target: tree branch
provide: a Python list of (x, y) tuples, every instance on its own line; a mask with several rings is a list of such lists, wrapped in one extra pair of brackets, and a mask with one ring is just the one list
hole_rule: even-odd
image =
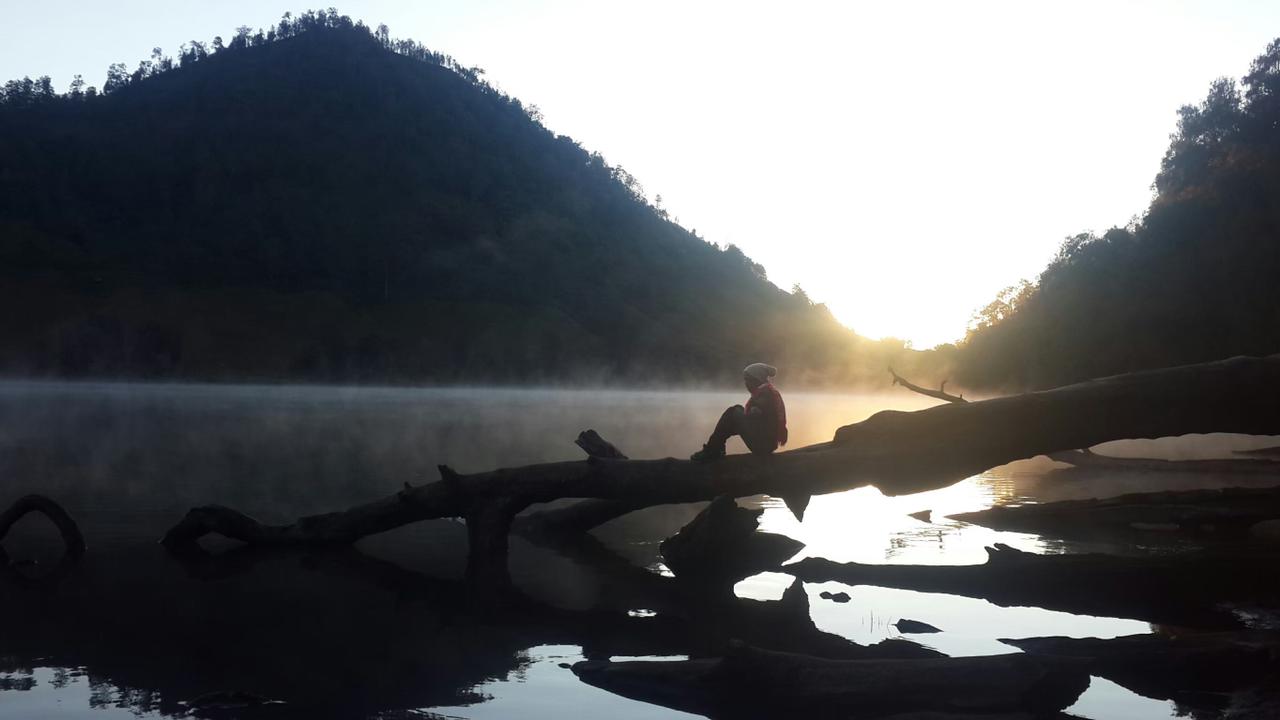
[(900, 385), (907, 389), (920, 394), (953, 403), (967, 403), (968, 401), (964, 399), (962, 395), (953, 395), (945, 392), (946, 379), (942, 381), (938, 390), (931, 390), (915, 384), (898, 375), (891, 366), (888, 370), (893, 378), (892, 385)]

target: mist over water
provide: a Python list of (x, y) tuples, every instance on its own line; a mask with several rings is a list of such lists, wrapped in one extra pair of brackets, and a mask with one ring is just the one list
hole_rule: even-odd
[[(580, 431), (592, 427), (632, 457), (686, 457), (701, 446), (723, 407), (745, 401), (745, 392), (676, 392), (597, 390), (451, 388), (443, 389), (0, 382), (0, 472), (12, 494), (37, 491), (52, 495), (74, 510), (110, 509), (131, 514), (129, 521), (108, 529), (107, 536), (139, 535), (165, 527), (190, 506), (212, 502), (233, 506), (272, 522), (335, 509), (392, 492), (407, 482), (418, 484), (437, 480), (439, 463), (464, 473), (533, 463), (581, 459), (584, 455), (572, 442)], [(789, 393), (786, 398), (792, 419), (792, 448), (830, 439), (836, 427), (861, 419), (887, 406), (913, 410), (931, 402), (904, 394), (889, 396)]]
[[(366, 717), (386, 709), (433, 707), (447, 716), (466, 717), (561, 717), (569, 706), (622, 718), (677, 717), (674, 713), (589, 688), (559, 666), (585, 653), (558, 634), (517, 626), (498, 630), (457, 623), (447, 587), (434, 584), (462, 575), (466, 540), (460, 522), (423, 522), (360, 542), (361, 559), (333, 564), (282, 553), (236, 556), (208, 567), (179, 564), (154, 542), (191, 507), (216, 502), (275, 523), (379, 498), (403, 486), (437, 480), (439, 463), (463, 472), (583, 457), (571, 440), (591, 427), (632, 457), (684, 457), (701, 445), (723, 407), (745, 401), (745, 392), (454, 388), (443, 389), (0, 382), (0, 477), (6, 500), (36, 491), (60, 501), (79, 520), (91, 547), (81, 575), (52, 599), (0, 598), (7, 617), (35, 614), (28, 629), (10, 626), (0, 638), (0, 715), (37, 716), (55, 706), (75, 717), (110, 717), (88, 707), (126, 710), (140, 716), (169, 716), (182, 709), (172, 702), (214, 689), (259, 687), (286, 694), (300, 717)], [(1032, 551), (1152, 552), (1151, 547), (1060, 542), (964, 525), (944, 516), (992, 506), (1152, 489), (1150, 477), (1082, 476), (1065, 479), (1043, 458), (998, 468), (939, 491), (887, 498), (871, 487), (814, 498), (802, 524), (774, 498), (744, 499), (741, 504), (763, 507), (762, 530), (786, 534), (807, 543), (801, 554), (840, 561), (948, 564), (982, 563), (985, 546), (999, 541)], [(1108, 637), (1149, 631), (1147, 624), (1121, 618), (1090, 618), (1032, 608), (1001, 608), (979, 599), (823, 582), (804, 586), (816, 627), (864, 644), (899, 635), (891, 623), (903, 616), (935, 624), (945, 632), (915, 639), (953, 656), (1010, 652), (996, 638), (1056, 635)], [(590, 565), (514, 538), (511, 556), (512, 579), (530, 596), (559, 608), (633, 610)], [(904, 391), (854, 394), (786, 392), (792, 448), (829, 440), (836, 428), (887, 408), (913, 410), (937, 403)], [(612, 550), (641, 566), (662, 570), (656, 544), (688, 521), (701, 505), (655, 507), (615, 521), (597, 532)], [(1263, 439), (1211, 437), (1107, 445), (1116, 454), (1204, 457), (1267, 444)], [(1169, 717), (1172, 707), (1097, 681), (1078, 709), (1085, 717)], [(29, 518), (5, 542), (12, 556), (51, 545), (47, 527)], [(777, 599), (791, 582), (789, 575), (764, 573), (737, 585), (739, 597)], [(1164, 477), (1158, 487), (1226, 484), (1227, 479)], [(1229, 478), (1230, 484), (1276, 485), (1277, 478)], [(820, 591), (850, 592), (847, 605), (823, 600)], [(197, 647), (199, 657), (170, 668), (165, 658), (187, 657)], [(87, 597), (94, 616), (67, 621), (71, 609), (83, 615)], [(931, 523), (908, 517), (921, 510), (933, 511)]]

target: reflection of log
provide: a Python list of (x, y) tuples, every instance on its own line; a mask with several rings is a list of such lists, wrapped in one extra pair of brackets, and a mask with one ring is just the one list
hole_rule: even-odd
[(731, 640), (740, 640), (761, 648), (832, 658), (906, 658), (939, 657), (940, 653), (909, 641), (893, 638), (868, 646), (859, 645), (843, 637), (817, 629), (813, 620), (808, 596), (801, 581), (795, 579), (776, 602), (737, 597), (731, 587), (713, 586), (658, 574), (633, 564), (611, 551), (593, 537), (585, 536), (571, 540), (558, 539), (552, 547), (553, 551), (597, 573), (606, 589), (597, 602), (612, 609), (644, 608), (663, 618), (678, 619), (686, 623), (686, 639), (697, 643), (697, 654), (720, 655)]
[(746, 577), (777, 568), (803, 548), (803, 543), (782, 535), (760, 532), (757, 528), (762, 509), (753, 510), (739, 507), (731, 497), (721, 495), (676, 534), (662, 542), (661, 551), (665, 564), (678, 578), (707, 585), (732, 584)]
[(905, 660), (832, 660), (761, 650), (739, 645), (721, 658), (683, 661), (633, 662), (581, 662), (572, 669), (585, 682), (621, 695), (681, 710), (717, 717), (881, 718), (908, 711), (959, 711), (971, 713), (1021, 711), (1054, 712), (1072, 705), (1090, 682), (1081, 660), (1041, 658), (1023, 654), (976, 657)]
[(952, 519), (995, 529), (1034, 533), (1067, 538), (1087, 538), (1153, 530), (1211, 534), (1215, 537), (1244, 537), (1253, 525), (1266, 520), (1280, 518), (1280, 486), (1268, 488), (1232, 488), (1126, 494), (1112, 498), (1075, 500), (1011, 507), (999, 506), (980, 511), (951, 515)]
[(1247, 631), (1237, 632), (1190, 634), (1171, 637), (1153, 634), (1128, 636), (1111, 639), (1050, 637), (1001, 641), (1036, 655), (1087, 658), (1089, 672), (1106, 678), (1147, 697), (1194, 703), (1195, 694), (1238, 690), (1257, 683), (1280, 669), (1280, 637), (1274, 633)]
[(265, 526), (231, 509), (214, 506), (194, 509), (163, 538), (170, 547), (192, 543), (210, 531), (255, 544), (326, 544), (350, 542), (412, 522), (443, 517), (462, 517), (484, 529), (469, 535), (480, 545), (472, 553), (472, 564), (500, 562), (510, 516), (531, 504), (566, 498), (594, 498), (650, 505), (707, 500), (720, 496), (821, 494), (874, 483), (885, 494), (902, 494), (940, 487), (1012, 460), (1119, 439), (1154, 437), (1206, 432), (1280, 433), (1280, 405), (1271, 400), (1280, 394), (1280, 355), (1263, 358), (1243, 358), (1115, 376), (1051, 390), (969, 403), (952, 403), (915, 412), (883, 411), (862, 422), (839, 428), (833, 442), (767, 456), (741, 455), (706, 464), (675, 460), (599, 460), (553, 463), (462, 475), (442, 466), (440, 482), (405, 489), (389, 497), (343, 511), (303, 518), (290, 525)]
[(1254, 456), (1263, 458), (1267, 458), (1280, 460), (1280, 446), (1271, 446), (1269, 447), (1259, 448), (1247, 450), (1239, 450), (1233, 451), (1237, 454)]
[(1050, 459), (1085, 469), (1118, 470), (1141, 472), (1172, 472), (1230, 474), (1271, 474), (1280, 475), (1280, 462), (1265, 457), (1246, 459), (1207, 459), (1173, 460), (1153, 458), (1131, 458), (1097, 454), (1087, 449), (1048, 453)]
[(1213, 628), (1238, 628), (1239, 620), (1218, 605), (1225, 601), (1254, 601), (1266, 604), (1280, 597), (1280, 577), (1271, 571), (1277, 557), (1231, 554), (1122, 557), (1098, 554), (1038, 555), (999, 545), (988, 549), (989, 561), (979, 566), (871, 565), (832, 562), (821, 558), (807, 558), (783, 568), (806, 582), (836, 581), (852, 585), (869, 585), (954, 594), (981, 598), (1002, 606), (1032, 606), (1081, 614), (1138, 619), (1174, 625)]

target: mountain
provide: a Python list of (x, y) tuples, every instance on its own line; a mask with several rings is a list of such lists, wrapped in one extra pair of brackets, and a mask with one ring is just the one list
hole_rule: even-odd
[(957, 355), (958, 379), (972, 385), (1050, 386), (1138, 369), (1205, 361), (1237, 355), (1264, 355), (1280, 352), (1280, 43), (1277, 39), (1257, 58), (1241, 84), (1226, 78), (1215, 81), (1203, 102), (1179, 109), (1179, 122), (1154, 184), (1155, 197), (1141, 220), (1096, 236), (1088, 233), (1069, 238), (1036, 283), (1008, 289), (985, 309)]
[(0, 301), (19, 312), (0, 313), (0, 373), (28, 375), (390, 382), (730, 379), (749, 361), (767, 360), (804, 383), (848, 383), (883, 375), (885, 366), (923, 361), (896, 342), (870, 342), (839, 325), (824, 307), (769, 283), (762, 268), (732, 246), (723, 250), (691, 234), (645, 200), (632, 176), (542, 125), (535, 110), (493, 89), (474, 68), (330, 12), (310, 12), (255, 34), (243, 29), (229, 42), (185, 44), (177, 60), (157, 54), (134, 71), (112, 65), (102, 94), (78, 81), (67, 94), (55, 94), (47, 79), (10, 81), (0, 100)]

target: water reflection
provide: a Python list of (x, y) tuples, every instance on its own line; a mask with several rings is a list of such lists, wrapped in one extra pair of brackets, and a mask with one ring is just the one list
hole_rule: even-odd
[[(526, 656), (529, 661), (520, 671), (505, 679), (481, 685), (475, 691), (490, 698), (488, 702), (463, 708), (431, 708), (441, 717), (475, 720), (506, 720), (510, 718), (563, 717), (567, 715), (566, 698), (573, 697), (572, 715), (584, 718), (609, 718), (613, 720), (649, 720), (656, 717), (677, 719), (700, 717), (664, 708), (660, 709), (623, 698), (614, 694), (582, 683), (562, 666), (585, 659), (579, 648), (572, 646), (540, 646), (528, 649)], [(630, 658), (621, 656), (615, 659), (688, 659), (683, 656), (656, 658)]]
[[(793, 587), (790, 576), (766, 574), (739, 583), (735, 598), (682, 598), (658, 574), (657, 542), (692, 518), (697, 506), (658, 507), (620, 520), (599, 533), (607, 546), (552, 550), (516, 540), (511, 553), (512, 578), (531, 604), (493, 609), (495, 598), (471, 597), (459, 587), (466, 533), (455, 521), (423, 523), (364, 540), (355, 556), (232, 552), (200, 562), (181, 562), (154, 545), (155, 538), (192, 505), (219, 501), (273, 521), (379, 497), (404, 482), (434, 478), (439, 462), (465, 471), (579, 457), (570, 439), (591, 426), (635, 457), (683, 456), (699, 446), (722, 407), (742, 400), (738, 393), (456, 389), (432, 390), (39, 383), (0, 383), (0, 470), (6, 498), (36, 490), (56, 497), (80, 520), (90, 543), (90, 557), (54, 592), (0, 590), (0, 715), (18, 717), (176, 716), (188, 712), (181, 702), (214, 690), (237, 690), (290, 701), (271, 717), (423, 717), (422, 708), (442, 716), (560, 718), (568, 712), (629, 718), (673, 717), (672, 712), (606, 694), (579, 682), (559, 664), (584, 656), (667, 655), (702, 651), (731, 633), (757, 633), (761, 642), (820, 644), (833, 654), (898, 635), (889, 624), (902, 616), (933, 623), (945, 631), (922, 641), (952, 655), (1010, 651), (998, 637), (1058, 634), (1106, 637), (1147, 630), (1140, 622), (993, 606), (977, 599), (867, 587), (846, 588), (853, 601), (838, 605), (817, 596), (834, 583)], [(764, 529), (802, 539), (806, 555), (870, 563), (968, 564), (985, 560), (984, 546), (997, 542), (1041, 552), (1095, 547), (992, 531), (945, 519), (948, 514), (1103, 489), (1106, 483), (1046, 481), (1048, 462), (1014, 464), (936, 491), (888, 498), (871, 488), (814, 498), (802, 524), (773, 499), (760, 498)], [(828, 440), (836, 427), (887, 407), (915, 409), (932, 401), (903, 393), (880, 396), (789, 393), (787, 397), (795, 446)], [(9, 549), (39, 554), (39, 526), (16, 528)], [(1134, 699), (1111, 700), (1105, 685), (1086, 694), (1093, 718)], [(1146, 707), (1138, 717), (1165, 717), (1168, 704)], [(909, 517), (920, 510), (932, 510), (929, 522)]]
[(105, 720), (173, 717), (160, 712), (153, 692), (143, 690), (120, 687), (93, 675), (84, 668), (37, 666), (0, 671), (0, 690), (21, 690), (0, 696), (0, 709), (9, 717), (36, 720), (47, 718), (63, 717), (82, 711), (92, 710), (92, 718)]

